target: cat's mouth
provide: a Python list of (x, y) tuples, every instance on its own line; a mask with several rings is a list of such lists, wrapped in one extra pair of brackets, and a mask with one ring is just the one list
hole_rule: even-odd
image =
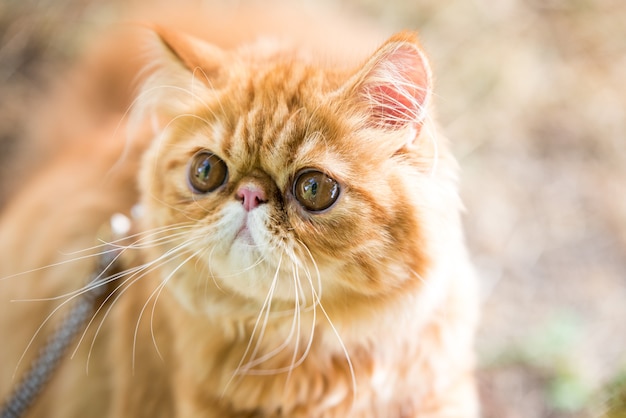
[(260, 244), (259, 240), (258, 227), (259, 229), (258, 219), (253, 218), (250, 213), (245, 213), (240, 219), (238, 223), (240, 222), (240, 225), (234, 237), (232, 244), (242, 244), (248, 246), (257, 246)]
[(256, 245), (255, 241), (249, 228), (247, 220), (246, 220), (238, 231), (236, 235), (235, 236), (235, 242), (238, 242), (249, 245)]

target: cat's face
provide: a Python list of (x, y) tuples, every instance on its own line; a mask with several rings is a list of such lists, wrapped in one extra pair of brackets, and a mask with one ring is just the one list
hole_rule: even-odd
[(422, 124), (430, 86), (428, 69), (413, 37), (406, 34), (394, 37), (360, 68), (345, 73), (316, 66), (288, 52), (268, 52), (261, 47), (228, 53), (167, 33), (162, 39), (175, 55), (170, 69), (162, 73), (149, 89), (161, 91), (160, 100), (176, 104), (155, 105), (166, 122), (148, 153), (141, 176), (147, 229), (172, 227), (166, 233), (153, 235), (158, 255), (164, 255), (163, 275), (182, 297), (194, 303), (209, 293), (232, 294), (260, 304), (269, 297), (276, 302), (311, 303), (319, 297), (339, 303), (352, 295), (373, 296), (417, 286), (429, 267), (428, 244), (422, 223), (429, 209), (423, 196), (433, 162), (432, 144), (415, 145)]

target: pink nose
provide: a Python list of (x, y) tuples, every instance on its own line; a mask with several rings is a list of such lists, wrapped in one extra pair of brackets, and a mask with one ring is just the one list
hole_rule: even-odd
[(237, 199), (242, 201), (244, 208), (248, 212), (255, 208), (261, 204), (267, 202), (265, 193), (260, 187), (253, 185), (249, 184), (243, 186), (239, 188), (236, 194)]

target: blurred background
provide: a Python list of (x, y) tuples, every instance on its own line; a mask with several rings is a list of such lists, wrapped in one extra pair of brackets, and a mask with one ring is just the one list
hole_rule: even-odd
[[(386, 29), (417, 28), (435, 69), (438, 118), (462, 165), (461, 190), (467, 209), (464, 218), (469, 246), (478, 270), (482, 287), (482, 321), (477, 340), (480, 388), (485, 418), (518, 418), (626, 417), (626, 156), (626, 2), (619, 0), (346, 0), (333, 2), (356, 14), (368, 16)], [(0, 5), (0, 207), (20, 185), (20, 174), (37, 168), (13, 162), (23, 150), (34, 105), (81, 54), (94, 31), (116, 20), (122, 0), (103, 2), (95, 0), (1, 0)]]

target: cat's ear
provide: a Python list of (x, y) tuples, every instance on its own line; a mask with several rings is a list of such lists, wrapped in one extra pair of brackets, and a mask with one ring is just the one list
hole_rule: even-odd
[(146, 32), (146, 70), (142, 86), (142, 92), (139, 96), (133, 113), (139, 120), (146, 114), (156, 115), (154, 112), (169, 117), (186, 113), (197, 106), (203, 104), (205, 100), (222, 87), (227, 72), (223, 70), (228, 66), (229, 54), (217, 47), (181, 32), (169, 29), (163, 26), (149, 25)]
[(223, 66), (227, 58), (227, 54), (218, 47), (195, 38), (187, 34), (160, 26), (157, 26), (152, 28), (164, 47), (185, 67), (192, 72), (201, 71), (205, 77), (210, 78), (218, 72)]
[(349, 82), (347, 93), (350, 99), (366, 112), (365, 120), (366, 126), (388, 130), (399, 130), (410, 126), (418, 130), (426, 117), (426, 113), (431, 94), (432, 87), (431, 70), (415, 34), (405, 30), (393, 36), (378, 49), (366, 62)]

